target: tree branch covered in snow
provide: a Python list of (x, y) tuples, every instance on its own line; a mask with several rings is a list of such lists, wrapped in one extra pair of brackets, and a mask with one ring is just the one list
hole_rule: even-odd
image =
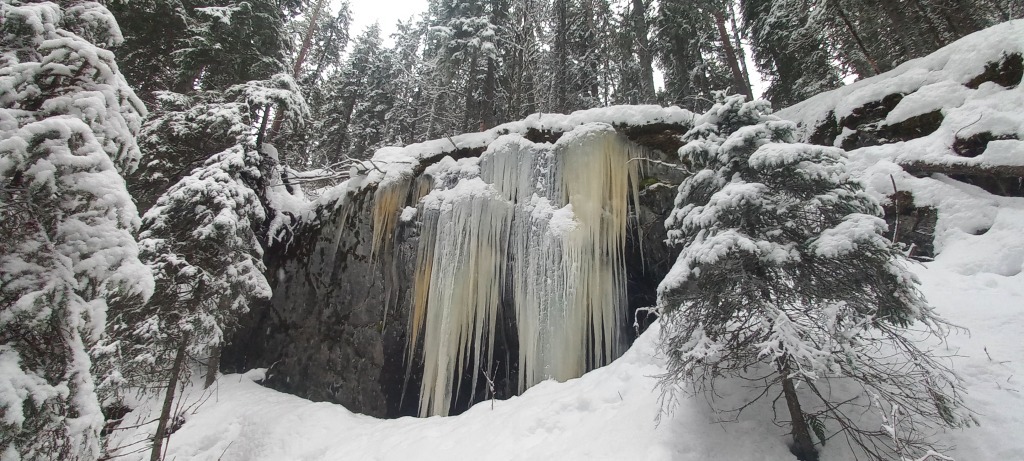
[(148, 299), (154, 287), (149, 270), (138, 261), (138, 247), (132, 234), (140, 225), (137, 211), (120, 174), (133, 171), (141, 156), (135, 140), (145, 110), (120, 74), (111, 52), (97, 46), (119, 43), (121, 34), (108, 10), (94, 2), (78, 2), (64, 9), (52, 3), (21, 4), (5, 2), (0, 7), (0, 184), (0, 311), (0, 441), (3, 459), (94, 459), (99, 456), (99, 437), (103, 422), (88, 350), (102, 338), (108, 302), (126, 296)]
[[(844, 152), (835, 148), (790, 143), (795, 125), (770, 116), (762, 102), (743, 103), (742, 97), (723, 98), (685, 138), (690, 142), (679, 153), (697, 171), (680, 185), (675, 209), (666, 222), (670, 242), (684, 248), (659, 288), (659, 306), (663, 315), (663, 349), (669, 357), (669, 368), (662, 381), (668, 399), (687, 382), (698, 390), (711, 392), (720, 377), (761, 377), (765, 390), (755, 398), (769, 396), (768, 388), (780, 387), (789, 407), (794, 438), (793, 452), (803, 460), (816, 459), (812, 431), (821, 444), (838, 434), (871, 460), (915, 456), (934, 448), (929, 433), (939, 426), (959, 427), (973, 421), (962, 409), (963, 388), (951, 370), (927, 350), (927, 338), (944, 338), (947, 326), (923, 299), (900, 251), (882, 235), (886, 229), (879, 206), (846, 171)], [(865, 427), (859, 414), (866, 410), (881, 416), (878, 427)]]

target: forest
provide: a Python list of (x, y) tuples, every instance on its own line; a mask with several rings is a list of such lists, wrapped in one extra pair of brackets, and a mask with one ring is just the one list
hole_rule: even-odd
[[(648, 405), (660, 418), (744, 380), (764, 391), (724, 406), (763, 415), (783, 429), (773, 459), (947, 460), (935, 433), (979, 424), (965, 397), (968, 385), (933, 343), (962, 328), (926, 301), (912, 259), (943, 264), (942, 252), (976, 272), (1019, 278), (1018, 248), (1009, 238), (1024, 222), (1005, 221), (1024, 193), (1019, 97), (1024, 2), (1005, 0), (425, 0), (425, 12), (388, 27), (354, 29), (346, 0), (2, 0), (0, 26), (0, 460), (219, 459), (212, 451), (168, 446), (222, 383), (231, 371), (281, 391), (377, 417), (472, 415), (482, 405), (576, 378), (646, 351), (666, 361), (620, 384), (662, 393)], [(991, 270), (953, 242), (1000, 239), (1003, 265)], [(230, 452), (227, 442), (213, 445), (238, 459), (342, 459), (344, 454)], [(881, 414), (868, 428), (855, 412)], [(332, 350), (334, 335), (352, 343)], [(850, 451), (835, 452), (833, 438)]]

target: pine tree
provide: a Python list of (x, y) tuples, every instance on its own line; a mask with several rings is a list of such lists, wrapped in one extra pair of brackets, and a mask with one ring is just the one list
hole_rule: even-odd
[(424, 82), (422, 72), (422, 45), (426, 30), (424, 21), (400, 21), (396, 26), (397, 30), (392, 36), (394, 44), (391, 50), (394, 65), (393, 96), (393, 108), (387, 115), (388, 122), (385, 127), (385, 142), (394, 145), (406, 145), (426, 140), (422, 135), (423, 115), (427, 112), (423, 106), (424, 94)]
[(616, 85), (614, 103), (619, 104), (648, 104), (656, 102), (656, 97), (653, 72), (653, 48), (650, 39), (648, 4), (641, 0), (632, 0), (631, 4), (623, 12), (622, 18), (619, 22), (622, 26), (618, 37), (619, 49), (616, 58), (616, 66), (619, 70), (619, 77)]
[(313, 148), (316, 165), (323, 166), (334, 164), (348, 157), (369, 158), (377, 148), (382, 146), (388, 131), (389, 115), (395, 103), (393, 82), (396, 73), (393, 53), (384, 47), (379, 25), (375, 23), (357, 37), (352, 50), (343, 66), (329, 81), (325, 87), (324, 102), (318, 110), (320, 116), (318, 129), (320, 138)]
[(833, 89), (841, 85), (840, 75), (833, 65), (822, 35), (809, 24), (807, 0), (742, 0), (741, 7), (746, 31), (750, 39), (755, 63), (761, 75), (770, 83), (763, 96), (777, 107), (789, 106), (821, 92)]
[(451, 127), (444, 132), (450, 135), (459, 132), (476, 131), (491, 123), (494, 109), (493, 88), (488, 88), (488, 83), (494, 76), (500, 51), (497, 37), (499, 25), (494, 22), (496, 18), (504, 16), (504, 12), (497, 9), (500, 5), (483, 0), (441, 0), (431, 6), (433, 39), (438, 65), (438, 84), (447, 86), (446, 98), (450, 101), (445, 109), (451, 111), (454, 107), (462, 115), (461, 120), (449, 119), (448, 123)]
[(664, 70), (665, 76), (667, 102), (696, 110), (705, 110), (710, 107), (713, 89), (731, 88), (735, 91), (745, 92), (749, 85), (740, 74), (738, 56), (724, 28), (725, 1), (721, 0), (703, 0), (694, 3), (660, 2), (656, 15), (658, 43), (658, 58)]
[(151, 268), (156, 280), (155, 293), (147, 304), (129, 298), (113, 307), (108, 324), (112, 336), (106, 347), (113, 358), (105, 379), (123, 389), (127, 387), (165, 388), (166, 394), (153, 448), (154, 455), (160, 452), (177, 383), (188, 376), (189, 366), (182, 366), (186, 357), (205, 359), (208, 386), (218, 373), (220, 345), (240, 317), (253, 301), (270, 297), (270, 289), (263, 272), (262, 254), (273, 215), (266, 190), (280, 179), (271, 145), (261, 143), (271, 108), (284, 112), (286, 120), (303, 120), (309, 112), (291, 76), (280, 73), (268, 81), (253, 81), (230, 87), (222, 93), (196, 93), (191, 96), (161, 93), (162, 108), (158, 117), (147, 123), (145, 135), (154, 156), (169, 156), (190, 149), (200, 159), (209, 148), (222, 147), (221, 151), (210, 156), (156, 199), (153, 207), (144, 215), (140, 237), (141, 259)]
[(577, 110), (608, 105), (611, 99), (612, 85), (617, 81), (617, 70), (614, 65), (616, 36), (620, 26), (616, 20), (609, 2), (605, 0), (588, 1), (568, 0), (554, 0), (550, 17), (550, 51), (544, 59), (544, 69), (547, 91), (543, 110), (552, 112), (567, 113)]
[(175, 57), (176, 50), (183, 47), (189, 28), (191, 12), (181, 0), (113, 0), (106, 3), (122, 28), (124, 40), (116, 49), (118, 63), (128, 82), (147, 104), (154, 104), (156, 92), (174, 89), (181, 92), (188, 91), (187, 82), (179, 82)]
[[(319, 154), (317, 146), (323, 135), (325, 123), (331, 116), (331, 99), (328, 93), (335, 82), (330, 81), (344, 64), (344, 52), (349, 43), (349, 26), (351, 19), (348, 4), (343, 2), (337, 12), (332, 16), (323, 11), (319, 15), (318, 25), (312, 30), (308, 29), (313, 18), (306, 18), (288, 23), (300, 50), (308, 32), (310, 37), (306, 55), (296, 74), (293, 62), (293, 74), (310, 109), (309, 119), (302, 130), (290, 130), (283, 118), (275, 116), (272, 141), (279, 151), (286, 152), (290, 168), (305, 169), (323, 166), (324, 159)], [(295, 55), (292, 60), (297, 64), (299, 56)], [(327, 4), (320, 4), (324, 9)]]
[(544, 29), (545, 18), (548, 12), (547, 2), (540, 0), (513, 0), (509, 7), (509, 20), (501, 32), (501, 39), (508, 45), (502, 48), (501, 66), (498, 84), (504, 103), (500, 110), (499, 121), (518, 120), (538, 111), (541, 104), (541, 84)]
[[(147, 0), (137, 3), (131, 2), (116, 11), (133, 13), (127, 18), (129, 26), (160, 20), (152, 16), (168, 9), (184, 24), (184, 30), (175, 25), (166, 40), (172, 45), (155, 45), (150, 34), (127, 43), (118, 51), (127, 56), (139, 56), (130, 60), (133, 76), (143, 79), (148, 68), (144, 65), (149, 57), (167, 54), (172, 59), (160, 58), (161, 66), (168, 66), (171, 77), (159, 79), (160, 85), (154, 84), (146, 96), (154, 109), (147, 120), (139, 142), (148, 159), (129, 180), (129, 189), (143, 211), (152, 206), (158, 196), (193, 169), (201, 165), (210, 157), (235, 143), (234, 134), (227, 137), (211, 136), (211, 132), (222, 128), (203, 128), (196, 134), (185, 132), (165, 132), (155, 138), (153, 126), (176, 116), (170, 113), (186, 101), (193, 105), (215, 104), (224, 100), (221, 95), (233, 86), (270, 79), (273, 75), (285, 72), (284, 57), (287, 41), (284, 29), (284, 8), (291, 4), (268, 0), (253, 0), (235, 3), (224, 0), (208, 1), (183, 6), (172, 0)], [(158, 2), (173, 5), (162, 9), (146, 9), (147, 2)], [(211, 116), (211, 125), (219, 118)]]
[[(687, 135), (679, 157), (695, 171), (680, 185), (675, 208), (666, 222), (671, 243), (682, 246), (681, 254), (659, 288), (659, 305), (664, 315), (662, 346), (670, 361), (662, 382), (670, 396), (673, 388), (689, 381), (699, 390), (712, 392), (717, 378), (739, 377), (764, 387), (755, 398), (781, 394), (789, 410), (794, 453), (803, 460), (817, 459), (813, 435), (823, 444), (835, 433), (843, 434), (853, 448), (873, 459), (913, 458), (932, 448), (926, 432), (938, 426), (960, 426), (969, 421), (960, 408), (962, 389), (955, 375), (907, 335), (913, 324), (933, 335), (943, 335), (945, 324), (922, 298), (899, 250), (881, 234), (886, 226), (879, 206), (846, 171), (841, 149), (791, 143), (795, 126), (770, 116), (767, 101), (744, 102), (741, 96), (722, 98)], [(876, 411), (880, 424), (867, 427), (858, 424), (863, 407)]]
[(53, 460), (96, 460), (100, 454), (100, 432), (104, 421), (93, 377), (90, 350), (102, 337), (108, 302), (120, 297), (148, 298), (152, 291), (152, 277), (138, 259), (138, 247), (132, 233), (139, 227), (138, 215), (121, 175), (135, 169), (141, 155), (135, 139), (145, 109), (121, 75), (109, 49), (122, 39), (111, 12), (94, 2), (66, 2), (63, 8), (53, 3), (0, 3), (0, 180), (0, 329), (0, 456), (4, 459)]
[(349, 156), (356, 158), (369, 158), (379, 148), (385, 144), (385, 138), (391, 119), (389, 115), (395, 104), (395, 89), (393, 85), (396, 73), (393, 53), (384, 47), (379, 24), (375, 23), (369, 27), (356, 40), (350, 59), (352, 71), (358, 74), (362, 85), (354, 90), (356, 101), (349, 126), (349, 137), (350, 141)]

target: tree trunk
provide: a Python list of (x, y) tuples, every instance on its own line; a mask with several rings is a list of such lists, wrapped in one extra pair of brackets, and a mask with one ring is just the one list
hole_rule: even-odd
[(836, 9), (837, 13), (851, 35), (860, 50), (864, 55), (875, 75), (881, 73), (879, 66), (868, 50), (851, 22), (845, 12), (836, 0), (832, 2)]
[(782, 358), (779, 366), (782, 377), (782, 383), (783, 391), (791, 418), (793, 441), (791, 452), (799, 459), (803, 461), (818, 461), (818, 455), (811, 437), (810, 429), (801, 408), (793, 381), (789, 376), (791, 371), (787, 362)]
[(567, 89), (568, 83), (566, 66), (568, 65), (567, 58), (567, 9), (566, 0), (555, 0), (555, 8), (556, 24), (554, 49), (556, 58), (555, 66), (554, 99), (554, 111), (561, 113), (568, 113)]
[(646, 13), (647, 7), (642, 0), (632, 0), (633, 14), (634, 32), (636, 39), (637, 56), (639, 61), (641, 76), (641, 103), (652, 103), (656, 102), (656, 93), (653, 72), (653, 55), (649, 39), (649, 28), (646, 19)]
[[(294, 79), (298, 79), (303, 64), (310, 48), (312, 36), (315, 32), (317, 27), (324, 0), (317, 0), (304, 35), (300, 50), (293, 67), (292, 75)], [(271, 135), (270, 138), (274, 139), (280, 130), (283, 120), (282, 111), (278, 110), (276, 114), (270, 131)]]
[(167, 435), (167, 428), (171, 415), (176, 389), (183, 365), (186, 352), (187, 340), (187, 336), (181, 339), (181, 341), (177, 349), (175, 357), (168, 381), (163, 404), (154, 439), (150, 459), (150, 461), (160, 461), (162, 457), (163, 442)]
[(721, 11), (716, 11), (713, 13), (720, 38), (732, 76), (733, 83), (736, 87), (735, 90), (740, 92), (746, 96), (748, 100), (752, 100), (753, 97), (749, 82), (745, 80), (740, 67), (736, 51), (733, 46), (725, 25), (725, 18)]
[(746, 60), (746, 52), (743, 47), (739, 27), (733, 2), (728, 5), (729, 11), (729, 16), (731, 27), (733, 33), (734, 45), (738, 55), (739, 64), (740, 64), (744, 81), (750, 84), (751, 80)]
[(207, 367), (204, 385), (204, 389), (208, 388), (216, 381), (219, 370), (221, 351), (221, 346), (215, 346), (210, 349), (210, 354), (207, 360)]
[(475, 51), (469, 63), (468, 75), (465, 86), (463, 96), (464, 104), (462, 125), (460, 131), (464, 133), (469, 132), (473, 130), (474, 125), (479, 126), (481, 118), (478, 114), (482, 101), (477, 100), (474, 95), (478, 82), (478, 58)]

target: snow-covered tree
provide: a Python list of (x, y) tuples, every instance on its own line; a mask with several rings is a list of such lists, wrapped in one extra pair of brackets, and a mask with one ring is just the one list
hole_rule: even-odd
[(109, 300), (129, 296), (145, 299), (153, 290), (152, 274), (140, 263), (133, 233), (139, 226), (138, 214), (121, 175), (133, 170), (141, 157), (135, 138), (145, 110), (121, 74), (108, 47), (119, 44), (122, 36), (110, 12), (95, 2), (35, 3), (3, 2), (0, 6), (0, 140), (0, 280), (0, 459), (91, 460), (100, 456), (99, 438), (103, 422), (89, 350), (102, 337)]
[[(791, 143), (794, 124), (773, 118), (767, 101), (744, 102), (741, 96), (722, 98), (687, 135), (679, 156), (694, 172), (680, 185), (675, 208), (666, 222), (671, 243), (682, 246), (681, 254), (659, 288), (659, 306), (663, 313), (663, 348), (670, 360), (663, 382), (670, 401), (675, 387), (691, 382), (697, 390), (712, 391), (718, 377), (741, 377), (762, 387), (757, 398), (781, 395), (787, 405), (794, 439), (793, 452), (804, 460), (816, 459), (814, 435), (823, 443), (838, 434), (871, 459), (915, 458), (932, 447), (926, 434), (937, 426), (961, 426), (969, 420), (961, 408), (961, 386), (951, 371), (918, 345), (921, 338), (944, 334), (944, 323), (923, 299), (900, 251), (882, 235), (886, 227), (880, 207), (846, 171), (843, 151), (834, 148)], [(861, 417), (865, 408), (874, 409), (875, 419)]]
[(155, 438), (154, 451), (159, 453), (176, 385), (189, 372), (183, 358), (192, 356), (206, 361), (208, 386), (218, 372), (219, 350), (225, 335), (254, 300), (268, 298), (271, 291), (263, 273), (262, 255), (268, 221), (267, 187), (279, 180), (270, 144), (261, 144), (261, 136), (267, 127), (269, 109), (284, 111), (287, 120), (304, 120), (308, 110), (292, 78), (284, 73), (265, 81), (254, 81), (228, 88), (223, 94), (196, 93), (192, 97), (175, 93), (161, 93), (162, 112), (146, 126), (146, 145), (164, 159), (176, 154), (202, 158), (209, 149), (220, 146), (222, 150), (213, 154), (156, 199), (153, 207), (144, 215), (140, 237), (143, 261), (152, 269), (156, 282), (155, 293), (148, 303), (119, 303), (110, 315), (111, 348), (116, 348), (120, 361), (112, 366), (112, 374), (127, 386), (158, 385), (166, 389), (165, 406)]
[(740, 2), (746, 32), (750, 38), (754, 61), (763, 78), (770, 83), (763, 96), (778, 107), (785, 107), (824, 91), (833, 89), (841, 85), (839, 71), (833, 64), (824, 36), (809, 20), (809, 14), (805, 0), (744, 0)]

